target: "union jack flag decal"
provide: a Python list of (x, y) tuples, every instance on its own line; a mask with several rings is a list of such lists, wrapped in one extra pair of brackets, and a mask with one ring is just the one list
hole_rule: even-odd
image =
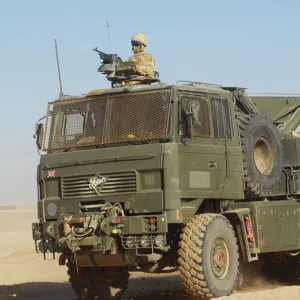
[(54, 178), (55, 176), (55, 170), (48, 170), (48, 178)]

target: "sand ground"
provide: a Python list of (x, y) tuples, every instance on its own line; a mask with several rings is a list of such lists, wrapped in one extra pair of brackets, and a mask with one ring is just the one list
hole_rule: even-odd
[[(32, 208), (24, 207), (13, 211), (0, 211), (0, 300), (78, 300), (71, 289), (66, 272), (66, 268), (58, 266), (57, 260), (52, 260), (49, 254), (49, 260), (44, 261), (40, 254), (35, 253), (31, 236), (31, 223), (36, 220), (36, 210)], [(168, 275), (154, 275), (150, 276), (142, 273), (134, 273), (131, 278), (128, 290), (123, 299), (129, 299), (152, 300), (154, 296), (158, 300), (167, 299), (186, 300), (190, 299), (183, 293), (181, 286), (180, 277), (176, 272)], [(255, 277), (255, 282), (252, 288), (235, 293), (231, 296), (221, 298), (227, 300), (292, 300), (300, 299), (300, 286), (283, 286), (279, 283), (271, 283)]]

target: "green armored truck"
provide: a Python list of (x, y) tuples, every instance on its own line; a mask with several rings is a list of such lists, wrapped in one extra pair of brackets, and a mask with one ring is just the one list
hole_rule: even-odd
[(123, 85), (124, 78), (131, 80), (130, 66), (120, 63), (115, 74), (110, 74), (111, 88), (92, 91), (82, 96), (62, 96), (48, 105), (45, 121), (36, 125), (36, 141), (41, 154), (37, 172), (38, 202), (38, 223), (32, 224), (32, 231), (37, 250), (45, 255), (59, 254), (59, 265), (67, 265), (72, 287), (80, 299), (119, 299), (127, 288), (129, 272), (138, 271), (156, 273), (165, 270), (180, 270), (185, 291), (195, 299), (207, 299), (231, 294), (240, 278), (239, 269), (260, 259), (279, 264), (298, 265), (300, 249), (300, 135), (296, 130), (300, 121), (300, 98), (289, 96), (248, 96), (243, 88), (221, 86), (207, 83), (182, 81), (172, 85), (161, 83), (158, 78), (136, 78), (141, 84)]

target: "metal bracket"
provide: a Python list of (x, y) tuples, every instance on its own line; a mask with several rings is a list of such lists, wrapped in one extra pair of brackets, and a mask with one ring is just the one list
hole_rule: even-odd
[(248, 261), (249, 262), (253, 261), (258, 260), (257, 246), (256, 245), (255, 237), (253, 234), (253, 242), (249, 242), (247, 233), (245, 225), (245, 219), (249, 217), (251, 224), (251, 225), (253, 229), (252, 222), (252, 221), (249, 208), (242, 208), (244, 209), (239, 209), (228, 211), (221, 213), (226, 217), (227, 217), (234, 229), (236, 233), (240, 243), (240, 247), (242, 252), (244, 255), (244, 259)]

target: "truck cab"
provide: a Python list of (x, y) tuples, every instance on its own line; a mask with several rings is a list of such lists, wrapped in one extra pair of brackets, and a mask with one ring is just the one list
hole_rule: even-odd
[[(41, 155), (37, 174), (39, 223), (31, 224), (37, 251), (47, 254), (61, 253), (59, 261), (62, 266), (67, 262), (76, 293), (80, 296), (86, 288), (89, 292), (89, 297), (100, 296), (104, 299), (112, 299), (110, 294), (103, 295), (103, 290), (78, 284), (79, 276), (93, 268), (99, 271), (104, 281), (108, 277), (120, 282), (120, 294), (126, 289), (129, 270), (142, 270), (148, 272), (158, 272), (166, 267), (179, 267), (183, 275), (192, 268), (187, 263), (196, 263), (199, 259), (187, 258), (188, 241), (192, 240), (195, 244), (189, 253), (196, 253), (198, 248), (206, 243), (205, 236), (211, 230), (210, 237), (219, 234), (208, 226), (224, 228), (224, 238), (214, 238), (210, 244), (212, 276), (220, 286), (216, 288), (198, 287), (204, 297), (229, 295), (234, 288), (238, 270), (238, 244), (247, 262), (258, 259), (258, 252), (278, 251), (278, 243), (275, 248), (264, 250), (263, 243), (265, 236), (260, 233), (257, 215), (264, 200), (287, 200), (287, 194), (299, 195), (299, 161), (293, 162), (299, 155), (300, 143), (289, 139), (283, 142), (288, 155), (282, 156), (281, 140), (277, 135), (277, 130), (273, 122), (275, 115), (259, 116), (256, 106), (266, 111), (258, 98), (247, 100), (238, 88), (225, 88), (218, 85), (195, 82), (179, 82), (174, 85), (161, 84), (157, 85), (142, 84), (91, 91), (85, 95), (62, 97), (49, 103), (44, 124), (37, 125), (37, 142)], [(259, 134), (253, 143), (254, 149), (248, 150), (246, 133), (254, 127), (262, 122), (265, 134)], [(256, 176), (250, 174), (254, 171), (263, 179), (256, 183)], [(286, 240), (286, 249), (291, 249), (291, 242)], [(286, 177), (277, 188), (283, 172)], [(294, 201), (291, 210), (299, 212)], [(268, 214), (272, 208), (269, 204), (264, 211)], [(273, 228), (267, 226), (264, 232), (272, 232)], [(271, 188), (265, 177), (273, 180)], [(293, 250), (298, 249), (293, 236)], [(194, 289), (186, 283), (188, 292)], [(283, 171), (283, 161), (288, 171)], [(239, 233), (237, 245), (234, 238)], [(90, 277), (97, 273), (91, 270)], [(82, 272), (76, 273), (78, 267)]]

